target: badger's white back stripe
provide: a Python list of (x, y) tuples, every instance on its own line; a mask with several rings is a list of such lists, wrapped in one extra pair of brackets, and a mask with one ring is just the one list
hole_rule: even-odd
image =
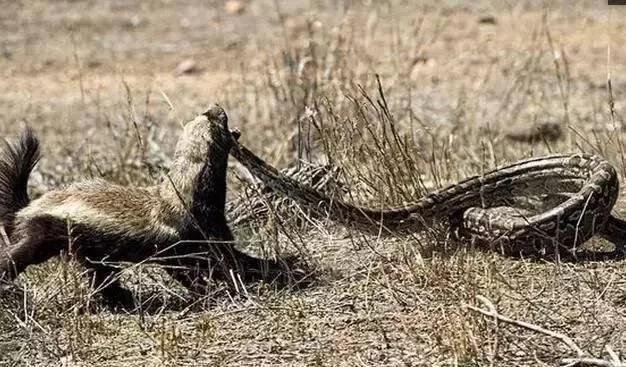
[(93, 207), (88, 201), (78, 200), (72, 198), (55, 205), (39, 207), (35, 205), (31, 205), (17, 213), (17, 217), (21, 220), (47, 215), (64, 221), (68, 221), (69, 225), (78, 224), (85, 225), (106, 233), (121, 233), (130, 236), (146, 235), (151, 234), (158, 238), (176, 237), (179, 233), (176, 228), (161, 222), (155, 212), (154, 208), (141, 208), (149, 210), (144, 213), (148, 216), (135, 216), (113, 211), (108, 211)]
[[(13, 279), (29, 265), (40, 263), (62, 251), (74, 252), (91, 269), (104, 297), (115, 299), (132, 299), (111, 274), (119, 270), (106, 266), (105, 262), (127, 262), (140, 263), (149, 259), (166, 264), (166, 270), (184, 285), (192, 289), (205, 277), (194, 276), (196, 269), (227, 274), (229, 269), (248, 270), (253, 274), (260, 274), (259, 270), (279, 266), (274, 262), (253, 258), (235, 249), (232, 245), (233, 237), (224, 215), (227, 161), (233, 138), (228, 128), (226, 115), (221, 107), (215, 106), (185, 125), (177, 146), (168, 177), (158, 185), (149, 187), (124, 187), (98, 179), (79, 182), (65, 188), (48, 192), (36, 200), (19, 205), (22, 195), (5, 206), (7, 213), (0, 221), (7, 221), (14, 230), (9, 236), (12, 245), (5, 255), (0, 253), (0, 279)], [(16, 164), (36, 162), (35, 139), (22, 139), (30, 149), (21, 149), (32, 154), (16, 154)], [(157, 253), (162, 260), (153, 259)]]

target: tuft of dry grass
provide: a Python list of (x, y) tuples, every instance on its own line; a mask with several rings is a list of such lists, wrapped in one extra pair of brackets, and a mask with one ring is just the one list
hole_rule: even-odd
[[(429, 191), (515, 160), (545, 153), (582, 151), (604, 155), (626, 177), (621, 99), (626, 92), (621, 76), (626, 75), (623, 9), (588, 1), (457, 2), (248, 0), (242, 13), (226, 13), (223, 2), (157, 1), (149, 2), (5, 2), (0, 17), (0, 86), (1, 136), (13, 136), (24, 123), (33, 126), (43, 141), (44, 157), (30, 181), (34, 195), (85, 177), (99, 177), (134, 186), (153, 183), (168, 166), (181, 123), (214, 101), (223, 105), (245, 144), (279, 167), (307, 167), (308, 162), (341, 168), (337, 178), (346, 201), (384, 207), (406, 204)], [(123, 272), (124, 282), (137, 294), (142, 306), (135, 313), (113, 313), (99, 305), (83, 269), (69, 257), (30, 268), (0, 301), (0, 365), (126, 366), (131, 365), (362, 365), (507, 366), (551, 365), (576, 354), (554, 338), (473, 312), (468, 306), (482, 307), (476, 296), (487, 297), (500, 314), (567, 335), (591, 356), (610, 360), (608, 349), (622, 355), (626, 349), (626, 269), (623, 262), (558, 263), (507, 258), (448, 240), (440, 227), (412, 237), (374, 237), (348, 231), (329, 220), (309, 220), (295, 208), (262, 199), (268, 214), (251, 225), (234, 227), (245, 249), (261, 255), (296, 254), (312, 266), (312, 285), (299, 290), (254, 283), (236, 294), (217, 283), (210, 293), (190, 304), (184, 291), (155, 266), (133, 266)], [(546, 121), (559, 123), (565, 136), (557, 141), (511, 142), (505, 137), (509, 128), (529, 126)], [(234, 161), (228, 183), (231, 202), (245, 202), (257, 196), (247, 188)], [(195, 73), (176, 75), (175, 67), (186, 59), (198, 65)], [(607, 43), (611, 43), (611, 86), (607, 86)], [(625, 212), (621, 199), (615, 212)]]

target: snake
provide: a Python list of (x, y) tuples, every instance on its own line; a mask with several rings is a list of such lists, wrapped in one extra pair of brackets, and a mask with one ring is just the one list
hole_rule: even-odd
[(307, 207), (311, 213), (372, 234), (394, 234), (423, 231), (438, 224), (447, 222), (456, 237), (509, 254), (524, 255), (564, 253), (574, 255), (578, 247), (596, 234), (616, 244), (623, 243), (626, 236), (626, 222), (610, 214), (619, 194), (619, 182), (616, 170), (608, 161), (600, 156), (586, 153), (558, 154), (530, 158), (506, 165), (426, 194), (409, 204), (391, 208), (378, 208), (355, 205), (338, 198), (332, 197), (283, 174), (237, 140), (231, 151), (232, 155), (267, 187)]

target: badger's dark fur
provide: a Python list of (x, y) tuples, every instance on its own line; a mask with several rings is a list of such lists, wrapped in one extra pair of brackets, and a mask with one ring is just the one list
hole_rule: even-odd
[(0, 249), (0, 278), (7, 280), (13, 279), (29, 265), (40, 263), (64, 251), (72, 253), (94, 271), (96, 286), (100, 287), (106, 300), (127, 302), (131, 299), (128, 290), (122, 289), (114, 276), (117, 269), (106, 263), (124, 262), (157, 261), (166, 265), (167, 271), (184, 285), (192, 289), (202, 286), (204, 277), (197, 276), (199, 271), (207, 271), (227, 279), (232, 279), (231, 271), (247, 279), (259, 276), (268, 269), (276, 269), (276, 263), (251, 257), (235, 249), (232, 244), (233, 236), (227, 224), (224, 213), (225, 204), (227, 159), (234, 140), (227, 126), (227, 116), (221, 107), (213, 106), (206, 112), (185, 125), (183, 133), (178, 142), (169, 173), (159, 185), (147, 187), (124, 187), (101, 180), (91, 180), (73, 184), (66, 188), (52, 191), (30, 202), (26, 190), (29, 174), (39, 158), (39, 143), (30, 129), (26, 130), (17, 144), (7, 144), (0, 158), (0, 219), (9, 242)]

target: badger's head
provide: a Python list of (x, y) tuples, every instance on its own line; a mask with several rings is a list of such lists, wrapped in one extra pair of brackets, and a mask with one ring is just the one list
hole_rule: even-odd
[(203, 113), (185, 124), (183, 133), (177, 145), (176, 152), (177, 157), (183, 156), (193, 162), (202, 161), (219, 157), (207, 157), (213, 155), (224, 155), (220, 158), (227, 158), (229, 152), (239, 134), (237, 130), (231, 132), (228, 127), (228, 118), (223, 108), (216, 104), (209, 108)]

